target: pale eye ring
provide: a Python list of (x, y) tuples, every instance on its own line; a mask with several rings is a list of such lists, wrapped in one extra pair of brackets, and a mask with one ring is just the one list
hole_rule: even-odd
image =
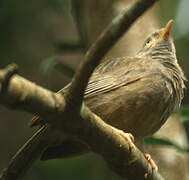
[(145, 45), (146, 45), (150, 44), (151, 40), (152, 39), (147, 39), (145, 43)]

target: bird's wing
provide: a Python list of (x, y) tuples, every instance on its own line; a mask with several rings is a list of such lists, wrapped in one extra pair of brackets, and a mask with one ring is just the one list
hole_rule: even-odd
[(87, 86), (85, 91), (84, 98), (89, 98), (96, 95), (114, 90), (122, 86), (125, 86), (137, 81), (141, 78), (145, 71), (145, 69), (138, 65), (137, 61), (141, 61), (137, 58), (133, 58), (125, 57), (127, 58), (121, 58), (109, 60), (108, 60), (100, 64), (96, 69), (92, 75)]

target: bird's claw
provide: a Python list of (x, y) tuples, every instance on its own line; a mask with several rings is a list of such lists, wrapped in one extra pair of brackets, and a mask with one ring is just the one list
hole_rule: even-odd
[(126, 133), (123, 131), (113, 127), (112, 128), (119, 133), (121, 137), (122, 137), (128, 142), (130, 151), (137, 148), (135, 146), (134, 143), (135, 140), (134, 137), (131, 133)]
[(151, 155), (146, 153), (145, 152), (144, 156), (147, 161), (148, 161), (152, 168), (152, 170), (157, 171), (158, 171), (158, 167), (154, 161), (151, 157)]

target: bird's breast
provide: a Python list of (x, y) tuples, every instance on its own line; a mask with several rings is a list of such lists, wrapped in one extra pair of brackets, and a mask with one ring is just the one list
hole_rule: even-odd
[(126, 132), (130, 132), (137, 137), (141, 137), (152, 134), (160, 128), (170, 114), (174, 107), (174, 101), (172, 88), (171, 84), (161, 77), (146, 77), (128, 85), (120, 87), (111, 91), (99, 94), (90, 98), (86, 98), (85, 102), (91, 110), (99, 116), (106, 122), (111, 125)]

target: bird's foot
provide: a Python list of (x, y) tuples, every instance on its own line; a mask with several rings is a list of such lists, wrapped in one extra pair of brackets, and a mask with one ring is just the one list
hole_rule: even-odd
[(135, 141), (134, 136), (130, 133), (126, 133), (123, 131), (113, 127), (111, 128), (113, 129), (119, 133), (121, 137), (122, 137), (128, 142), (130, 151), (134, 149), (136, 149), (134, 142)]
[(152, 170), (157, 171), (158, 171), (158, 167), (154, 161), (151, 157), (151, 155), (146, 153), (145, 152), (144, 156), (147, 161), (148, 161), (152, 168)]

